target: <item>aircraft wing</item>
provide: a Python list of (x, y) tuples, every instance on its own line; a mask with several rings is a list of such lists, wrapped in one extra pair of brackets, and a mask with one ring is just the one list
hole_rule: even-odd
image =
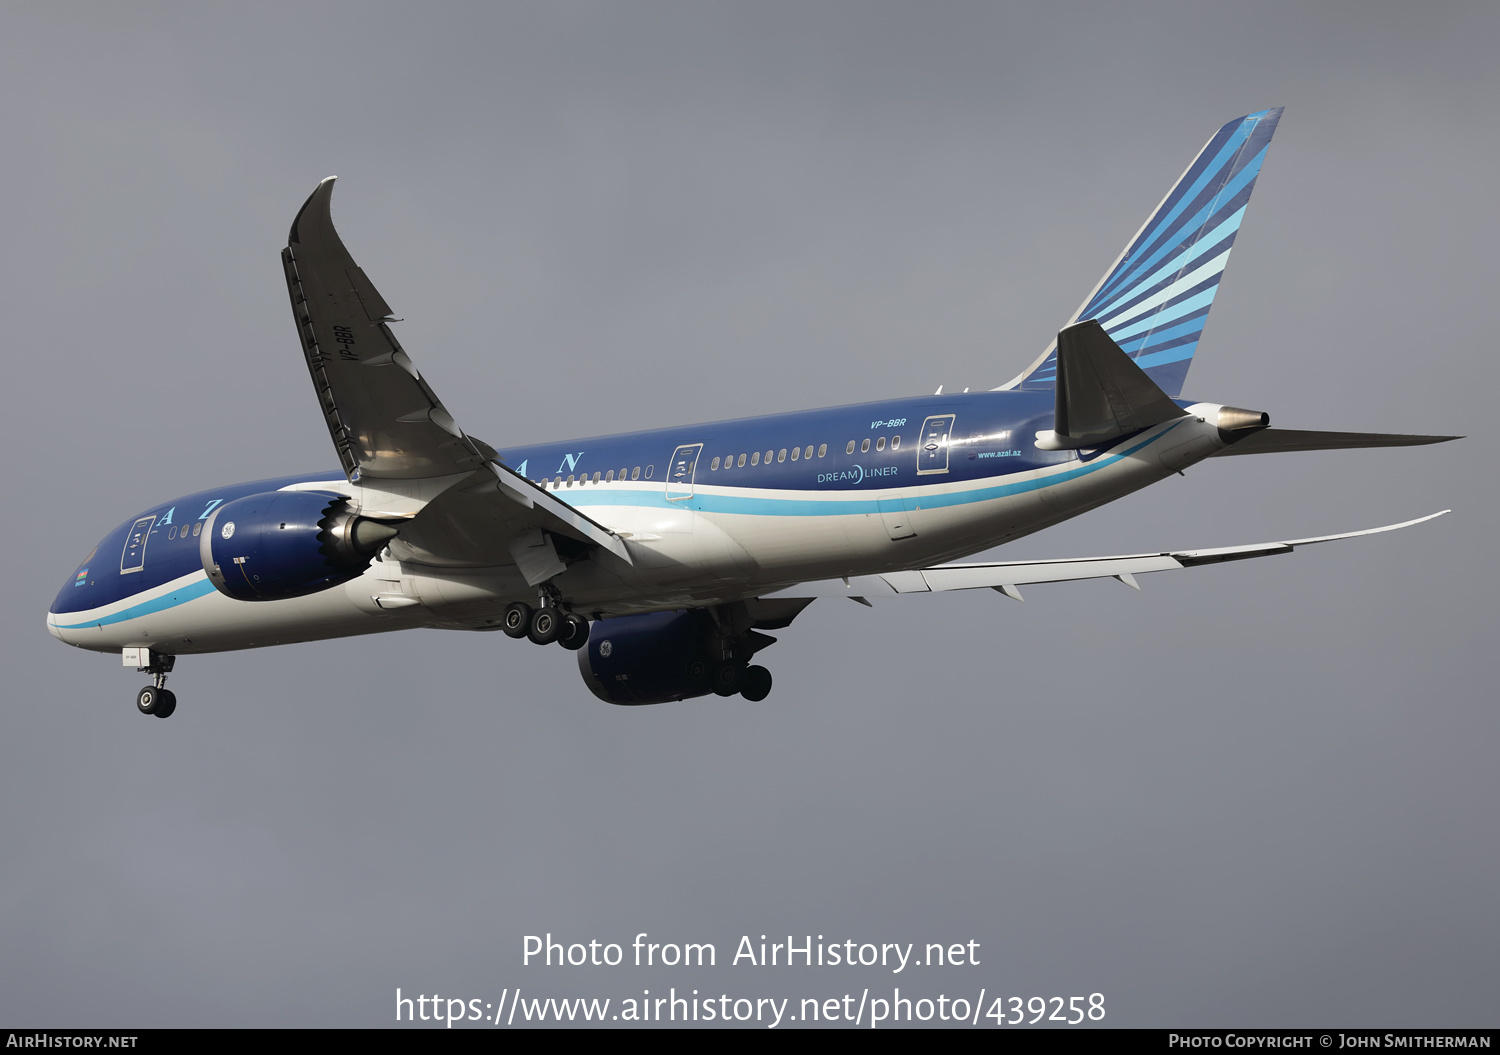
[(953, 564), (883, 574), (803, 583), (769, 594), (767, 598), (810, 598), (844, 596), (868, 606), (872, 599), (902, 594), (928, 593), (989, 587), (1020, 601), (1019, 585), (1112, 577), (1139, 590), (1135, 575), (1293, 552), (1295, 547), (1392, 531), (1423, 523), (1451, 511), (1446, 510), (1402, 523), (1332, 535), (1231, 547), (1061, 560)]
[(322, 412), (345, 473), (351, 484), (448, 479), (454, 484), (401, 529), (402, 541), (415, 546), (417, 556), (445, 563), (529, 564), (538, 574), (547, 567), (561, 570), (551, 544), (540, 535), (542, 529), (609, 550), (629, 564), (630, 557), (621, 538), (500, 463), (493, 447), (466, 434), (456, 423), (401, 346), (390, 327), (391, 309), (342, 243), (332, 223), (330, 205), (334, 176), (321, 182), (294, 219), (282, 257), (295, 320)]
[(1217, 452), (1217, 456), (1243, 455), (1261, 453), (1405, 446), (1433, 444), (1463, 438), (1458, 436), (1315, 431), (1265, 428), (1238, 439), (1231, 445)]
[(493, 448), (464, 434), (416, 369), (390, 329), (391, 310), (342, 243), (331, 221), (330, 203), (335, 177), (322, 181), (295, 218), (282, 257), (296, 323), (323, 414), (347, 477), (352, 483), (364, 479), (418, 479), (449, 476), (474, 469), (495, 456)]

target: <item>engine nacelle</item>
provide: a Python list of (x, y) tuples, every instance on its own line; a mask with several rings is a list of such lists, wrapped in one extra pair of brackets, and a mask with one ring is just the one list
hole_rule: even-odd
[(588, 646), (577, 653), (580, 671), (591, 691), (603, 701), (619, 705), (636, 705), (660, 703), (708, 695), (712, 690), (707, 646), (714, 629), (713, 618), (702, 608), (600, 619), (592, 624)]
[(279, 491), (251, 495), (219, 506), (208, 521), (200, 538), (200, 560), (217, 590), (236, 599), (250, 601), (281, 599), (310, 594), (343, 583), (361, 574), (386, 540), (396, 534), (396, 528), (350, 514), (345, 498), (325, 491)]

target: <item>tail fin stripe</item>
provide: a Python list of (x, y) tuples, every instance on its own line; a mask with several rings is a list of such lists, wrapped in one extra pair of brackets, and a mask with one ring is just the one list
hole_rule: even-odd
[[(1243, 212), (1248, 203), (1254, 180), (1258, 174), (1265, 152), (1261, 151), (1252, 165), (1247, 166), (1209, 202), (1179, 229), (1164, 237), (1163, 244), (1109, 292), (1096, 296), (1091, 302), (1091, 307), (1116, 294), (1121, 289), (1136, 283), (1136, 278), (1144, 269), (1153, 265), (1169, 254), (1192, 247), (1212, 237), (1224, 223), (1220, 218)], [(1180, 241), (1184, 233), (1189, 233), (1190, 241)], [(1216, 225), (1213, 232), (1204, 232), (1211, 225)], [(1190, 235), (1193, 231), (1199, 232), (1195, 238)], [(1239, 224), (1237, 220), (1233, 229), (1237, 231)]]
[(1170, 311), (1170, 318), (1164, 319), (1154, 315), (1139, 319), (1124, 328), (1118, 327), (1111, 334), (1112, 338), (1118, 333), (1119, 337), (1128, 338), (1143, 334), (1148, 336), (1159, 325), (1175, 323), (1201, 308), (1206, 313), (1214, 298), (1215, 290), (1210, 280), (1198, 288), (1185, 290), (1177, 301), (1167, 306)]
[(1201, 333), (1208, 311), (1206, 307), (1197, 311), (1186, 321), (1178, 321), (1167, 329), (1150, 332), (1133, 340), (1117, 341), (1125, 352), (1131, 354), (1161, 347), (1174, 340)]
[[(1183, 292), (1179, 300), (1166, 306), (1161, 313), (1151, 315), (1117, 331), (1110, 332), (1110, 336), (1118, 342), (1122, 336), (1128, 343), (1130, 337), (1139, 336), (1140, 341), (1122, 345), (1127, 352), (1140, 359), (1141, 352), (1132, 352), (1132, 348), (1143, 348), (1157, 336), (1155, 327), (1167, 323), (1188, 325), (1184, 320), (1189, 316), (1194, 316), (1190, 323), (1197, 329), (1191, 344), (1184, 342), (1185, 354), (1172, 359), (1160, 360), (1164, 362), (1190, 357), (1196, 345), (1196, 336), (1201, 333), (1216, 290), (1215, 279), (1210, 278)], [(1054, 355), (1048, 362), (1039, 367), (1029, 380), (1034, 384), (1055, 381), (1056, 359)], [(1172, 312), (1170, 319), (1160, 318), (1167, 310)]]
[[(1253, 182), (1260, 169), (1265, 153), (1263, 149), (1252, 163), (1241, 170), (1239, 175), (1176, 232), (1155, 252), (1110, 292), (1096, 295), (1084, 310), (1084, 316), (1100, 314), (1102, 305), (1107, 299), (1122, 295), (1120, 291), (1127, 287), (1138, 289), (1143, 283), (1135, 282), (1136, 275), (1175, 250), (1190, 253), (1205, 242), (1221, 240), (1228, 225), (1227, 235), (1231, 237), (1237, 231), (1248, 203)], [(1217, 216), (1228, 213), (1227, 217), (1212, 230), (1184, 244), (1176, 242), (1182, 231), (1191, 229), (1202, 232)]]
[(1144, 369), (1162, 366), (1172, 363), (1180, 362), (1191, 357), (1195, 345), (1185, 343), (1166, 350), (1144, 354), (1136, 357), (1136, 363)]
[(1127, 308), (1132, 298), (1144, 298), (1169, 284), (1187, 269), (1205, 259), (1210, 259), (1231, 248), (1245, 210), (1243, 204), (1230, 217), (1202, 238), (1127, 290), (1122, 290), (1114, 300), (1089, 306), (1092, 317), (1106, 316)]
[(1120, 269), (1115, 278), (1091, 298), (1090, 304), (1097, 304), (1135, 281), (1136, 277), (1163, 257), (1201, 240), (1204, 229), (1248, 202), (1250, 187), (1259, 171), (1265, 153), (1264, 148), (1232, 177), (1222, 182), (1197, 202), (1200, 208), (1179, 224), (1158, 233), (1147, 247), (1149, 253), (1134, 267)]
[[(1229, 254), (1227, 250), (1194, 268), (1187, 274), (1142, 300), (1134, 303), (1109, 317), (1100, 319), (1101, 325), (1114, 336), (1114, 331), (1127, 324), (1141, 325), (1142, 317), (1156, 309), (1167, 307), (1173, 299), (1206, 281), (1216, 281), (1222, 271)], [(1209, 288), (1208, 293), (1212, 299), (1213, 290)], [(1153, 324), (1158, 320), (1151, 318), (1149, 322)]]
[[(1149, 251), (1174, 224), (1183, 211), (1198, 200), (1214, 176), (1223, 172), (1225, 166), (1242, 147), (1254, 125), (1252, 118), (1245, 118), (1208, 165), (1203, 169), (1189, 188), (1178, 197), (1169, 212), (1140, 232), (1135, 241), (1116, 267), (1114, 273), (1097, 293), (1103, 294), (1124, 280), (1127, 272), (1141, 255)], [(1212, 140), (1205, 147), (1183, 178), (1183, 182), (1214, 144)]]

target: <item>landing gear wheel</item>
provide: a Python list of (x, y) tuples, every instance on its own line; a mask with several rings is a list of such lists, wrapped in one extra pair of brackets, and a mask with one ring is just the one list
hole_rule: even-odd
[(153, 686), (147, 686), (139, 691), (137, 698), (137, 708), (140, 713), (148, 715), (159, 715), (164, 717), (172, 712), (175, 707), (175, 698), (173, 694), (164, 689)]
[(768, 696), (772, 686), (772, 676), (768, 669), (757, 665), (748, 667), (745, 672), (741, 694), (747, 700), (753, 702), (759, 702)]
[(741, 690), (745, 674), (745, 668), (739, 664), (732, 661), (725, 661), (714, 665), (711, 672), (711, 681), (714, 693), (722, 697), (730, 697), (738, 694)]
[(561, 626), (557, 639), (559, 644), (567, 650), (575, 651), (584, 647), (589, 639), (590, 628), (587, 620), (573, 613), (569, 613), (562, 617)]
[(536, 644), (545, 645), (557, 640), (562, 629), (562, 617), (556, 608), (544, 607), (535, 610), (531, 617), (527, 634), (528, 638)]
[(502, 618), (502, 630), (510, 638), (517, 639), (527, 637), (533, 613), (532, 607), (524, 602), (516, 602), (507, 607)]

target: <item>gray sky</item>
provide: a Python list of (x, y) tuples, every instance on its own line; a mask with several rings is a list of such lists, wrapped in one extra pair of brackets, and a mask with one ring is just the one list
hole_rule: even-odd
[[(644, 989), (800, 999), (900, 988), (906, 996), (1106, 996), (1107, 1025), (1494, 1026), (1500, 933), (1495, 624), (1493, 418), (1497, 8), (1493, 4), (1021, 5), (54, 5), (0, 10), (0, 115), (7, 379), (4, 650), (8, 704), (0, 757), (0, 1023), (25, 1026), (380, 1025), (393, 1021), (395, 994), (637, 996)], [(1007, 556), (1067, 556), (1260, 541), (1373, 526), (1452, 506), (1441, 522), (1281, 558), (1143, 579), (1142, 594), (1102, 582), (1031, 588), (1023, 606), (987, 592), (866, 608), (819, 601), (764, 656), (777, 681), (771, 699), (611, 709), (586, 692), (567, 653), (493, 636), (426, 631), (183, 660), (171, 682), (182, 704), (169, 723), (134, 714), (135, 672), (48, 639), (43, 614), (64, 577), (104, 532), (150, 503), (217, 484), (336, 465), (293, 334), (277, 255), (294, 212), (322, 176), (341, 176), (333, 212), (348, 245), (401, 316), (401, 339), (463, 427), (497, 445), (1002, 383), (1039, 352), (1212, 131), (1230, 117), (1287, 106), (1185, 394), (1269, 411), (1285, 427), (1469, 433), (1444, 448), (1224, 459), (1008, 548)], [(979, 945), (979, 967), (756, 970), (727, 963), (741, 934)], [(721, 966), (699, 970), (522, 967), (522, 936), (550, 932), (571, 941), (715, 941)]]

